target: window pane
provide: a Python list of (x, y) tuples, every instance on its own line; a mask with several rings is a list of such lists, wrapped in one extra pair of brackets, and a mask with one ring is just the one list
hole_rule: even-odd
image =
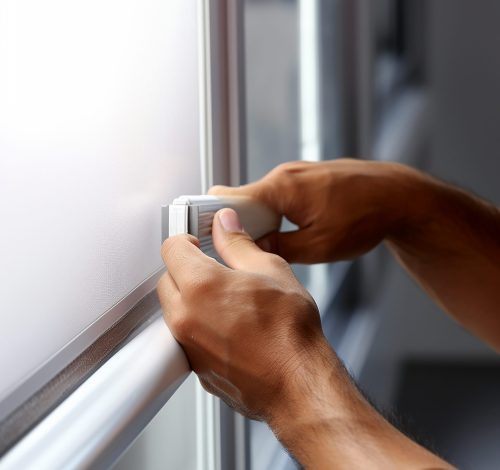
[[(7, 0), (0, 4), (0, 212), (4, 229), (0, 235), (2, 317), (0, 400), (10, 390), (132, 290), (162, 266), (160, 255), (160, 205), (182, 193), (200, 192), (197, 60), (197, 24), (196, 3), (183, 0), (80, 0), (69, 2), (61, 0)], [(15, 351), (16, 361), (9, 360)]]

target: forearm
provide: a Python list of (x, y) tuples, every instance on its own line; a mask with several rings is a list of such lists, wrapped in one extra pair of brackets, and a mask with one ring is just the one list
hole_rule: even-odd
[(294, 383), (281, 407), (276, 407), (275, 414), (269, 423), (281, 442), (306, 469), (361, 469), (420, 468), (447, 469), (453, 467), (409, 439), (392, 426), (370, 406), (351, 381), (347, 373), (331, 350), (326, 345), (318, 363), (314, 360), (309, 361), (301, 370), (296, 371)]
[(276, 168), (262, 180), (250, 185), (231, 189), (218, 188), (218, 194), (244, 195), (256, 198), (298, 226), (296, 231), (270, 234), (263, 242), (262, 246), (291, 262), (306, 263), (328, 262), (355, 258), (364, 254), (384, 241), (419, 284), (458, 321), (500, 350), (500, 224), (500, 214), (497, 208), (467, 193), (403, 165), (391, 163), (345, 159), (319, 163), (294, 162)]
[(416, 280), (442, 307), (462, 324), (490, 343), (495, 349), (500, 349), (500, 253), (500, 214), (497, 208), (461, 190), (409, 169), (405, 178), (399, 184), (398, 200), (400, 216), (386, 237), (387, 244), (402, 264)]

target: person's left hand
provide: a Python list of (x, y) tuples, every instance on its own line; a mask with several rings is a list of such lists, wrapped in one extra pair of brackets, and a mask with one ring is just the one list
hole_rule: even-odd
[(216, 249), (228, 267), (222, 265), (200, 251), (197, 239), (186, 234), (167, 239), (162, 248), (162, 255), (168, 269), (157, 287), (166, 321), (174, 336), (184, 348), (193, 370), (197, 373), (204, 388), (249, 417), (272, 421), (282, 406), (292, 401), (292, 391), (300, 380), (307, 380), (307, 370), (314, 370), (316, 375), (323, 368), (331, 375), (332, 364), (325, 365), (325, 357), (330, 358), (333, 354), (323, 335), (317, 308), (312, 298), (296, 279), (288, 264), (279, 256), (262, 251), (241, 228), (236, 212), (231, 209), (223, 209), (215, 215), (213, 227), (213, 241)]

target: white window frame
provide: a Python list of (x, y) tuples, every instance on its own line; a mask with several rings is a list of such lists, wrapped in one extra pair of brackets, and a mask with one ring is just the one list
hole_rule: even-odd
[[(0, 469), (35, 467), (39, 469), (110, 467), (164, 405), (190, 372), (187, 360), (182, 350), (164, 324), (154, 287), (162, 271), (148, 280), (121, 303), (120, 320), (100, 330), (106, 332), (89, 348), (77, 352), (70, 364), (56, 364), (51, 372), (49, 382), (34, 382), (12, 407), (13, 412), (0, 419), (0, 444), (7, 450), (0, 462)], [(200, 125), (202, 187), (205, 192), (212, 184), (238, 184), (244, 180), (245, 158), (243, 59), (243, 18), (242, 1), (198, 0), (199, 21)], [(198, 426), (197, 424), (198, 469), (227, 469), (244, 470), (248, 467), (245, 435), (246, 421), (215, 398), (203, 391), (201, 385), (197, 391)], [(115, 348), (103, 348), (111, 342)], [(93, 365), (83, 371), (89, 362)]]

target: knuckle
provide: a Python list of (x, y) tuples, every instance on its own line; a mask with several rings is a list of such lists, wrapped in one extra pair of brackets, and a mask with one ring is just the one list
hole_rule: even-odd
[(309, 162), (293, 161), (280, 164), (269, 174), (269, 182), (276, 187), (280, 194), (279, 198), (286, 200), (293, 196), (298, 191), (302, 181), (302, 175), (306, 168), (310, 164)]
[(198, 247), (199, 247), (200, 242), (199, 241), (196, 237), (190, 234), (177, 235), (180, 237), (187, 243), (190, 243)]
[(170, 259), (172, 255), (176, 253), (179, 248), (185, 241), (185, 235), (178, 235), (167, 238), (162, 244), (161, 253), (163, 258), (166, 263)]
[(193, 275), (189, 282), (185, 286), (183, 290), (183, 296), (185, 296), (189, 299), (198, 300), (202, 297), (207, 295), (210, 292), (214, 290), (215, 284), (214, 276), (209, 274), (193, 274)]
[(180, 234), (167, 238), (163, 243), (161, 249), (161, 253), (163, 260), (167, 263), (172, 257), (176, 255), (181, 248), (187, 244), (193, 244), (199, 247), (199, 241), (193, 236), (189, 234)]
[(226, 186), (220, 185), (216, 185), (214, 186), (213, 186), (209, 189), (208, 194), (213, 195), (224, 194), (228, 192), (229, 190), (230, 189)]
[(272, 171), (276, 176), (289, 178), (294, 176), (297, 172), (301, 171), (304, 167), (304, 162), (298, 161), (293, 161), (289, 162), (282, 163), (275, 167)]
[(161, 255), (165, 262), (169, 257), (171, 250), (172, 250), (175, 243), (174, 237), (170, 237), (165, 240), (162, 244), (161, 249)]
[(289, 265), (285, 259), (278, 255), (271, 253), (267, 255), (267, 263), (273, 268), (279, 270), (284, 270), (288, 271), (289, 269)]
[(190, 315), (173, 314), (169, 318), (168, 323), (174, 337), (181, 343), (185, 343), (192, 337), (193, 333), (194, 325)]

